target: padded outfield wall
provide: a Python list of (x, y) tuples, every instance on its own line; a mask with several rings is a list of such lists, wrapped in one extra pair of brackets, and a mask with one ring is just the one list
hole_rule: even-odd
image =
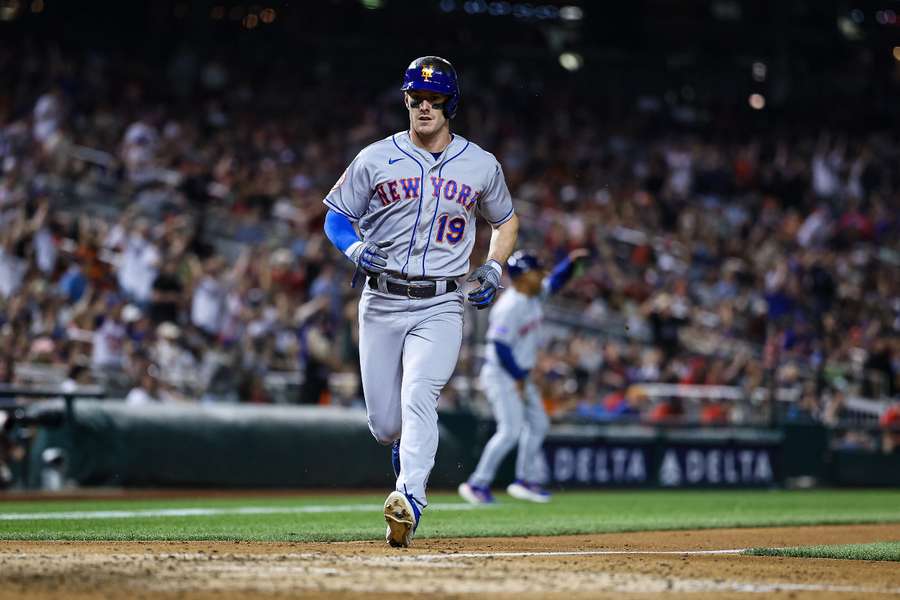
[[(388, 449), (376, 443), (369, 432), (364, 411), (329, 407), (227, 405), (223, 406), (174, 405), (134, 407), (115, 401), (79, 401), (62, 426), (39, 427), (30, 454), (27, 478), (30, 488), (40, 487), (47, 474), (45, 449), (62, 456), (63, 478), (81, 486), (301, 488), (380, 488), (393, 484)], [(829, 451), (826, 429), (816, 426), (779, 428), (668, 428), (612, 424), (608, 425), (554, 425), (545, 444), (545, 476), (551, 486), (569, 488), (625, 487), (720, 488), (781, 486), (800, 477), (820, 483), (859, 485), (898, 485), (887, 473), (900, 473), (900, 456), (881, 456), (875, 461)], [(493, 423), (468, 414), (441, 413), (440, 446), (430, 486), (451, 489), (472, 473), (482, 447), (493, 431)], [(500, 469), (498, 486), (512, 480), (512, 454)], [(63, 410), (57, 405), (44, 405), (43, 411)]]

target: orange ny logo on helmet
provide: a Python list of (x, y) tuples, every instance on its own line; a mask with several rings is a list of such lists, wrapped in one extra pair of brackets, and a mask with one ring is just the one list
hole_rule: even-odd
[(421, 70), (421, 74), (424, 81), (430, 82), (434, 71), (434, 67), (430, 65), (424, 65)]

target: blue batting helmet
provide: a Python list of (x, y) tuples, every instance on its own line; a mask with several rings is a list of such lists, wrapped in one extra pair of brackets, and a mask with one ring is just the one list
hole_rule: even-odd
[(518, 250), (511, 255), (507, 261), (507, 266), (510, 277), (514, 279), (527, 272), (542, 268), (541, 262), (537, 255), (531, 252), (524, 250)]
[(415, 59), (407, 68), (405, 72), (401, 91), (419, 90), (435, 92), (448, 96), (448, 100), (443, 108), (445, 116), (449, 119), (454, 118), (461, 94), (456, 73), (450, 62), (437, 56), (426, 56)]

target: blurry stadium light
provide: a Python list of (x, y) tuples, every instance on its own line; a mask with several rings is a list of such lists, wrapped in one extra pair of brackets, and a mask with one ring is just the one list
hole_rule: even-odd
[(276, 11), (272, 8), (266, 8), (260, 12), (260, 18), (264, 24), (271, 24), (276, 19), (277, 15)]
[(837, 24), (839, 30), (844, 37), (849, 40), (859, 40), (863, 38), (863, 34), (862, 30), (858, 24), (849, 18), (845, 17), (838, 17)]
[(534, 9), (534, 15), (536, 18), (544, 20), (549, 19), (554, 19), (559, 17), (559, 11), (556, 7), (548, 5), (543, 5)]
[(893, 49), (892, 54), (895, 60), (900, 61), (900, 46), (895, 46)]
[(752, 68), (751, 70), (753, 79), (758, 82), (762, 82), (765, 81), (767, 74), (767, 66), (764, 62), (757, 61), (752, 64)]
[(259, 22), (259, 17), (255, 14), (249, 14), (242, 20), (242, 24), (247, 30), (252, 29), (258, 26)]
[(710, 9), (714, 17), (722, 21), (739, 21), (742, 17), (742, 9), (740, 4), (735, 0), (714, 0), (711, 5)]
[(878, 23), (882, 25), (894, 25), (897, 21), (897, 17), (896, 12), (890, 9), (885, 10), (880, 10), (876, 12), (875, 18)]
[(441, 0), (440, 5), (440, 9), (444, 12), (451, 12), (456, 9), (456, 4), (455, 0)]
[(562, 20), (571, 21), (577, 21), (582, 20), (583, 16), (583, 11), (580, 7), (576, 6), (562, 6), (559, 11), (559, 15)]
[(559, 62), (562, 67), (568, 71), (575, 71), (581, 68), (583, 64), (583, 59), (580, 54), (572, 52), (564, 52), (559, 55)]
[(219, 20), (223, 19), (225, 14), (225, 10), (224, 6), (219, 5), (212, 8), (210, 14), (210, 18), (213, 20)]
[(363, 7), (370, 10), (374, 10), (379, 9), (383, 7), (383, 0), (360, 0)]
[(20, 4), (18, 0), (8, 0), (4, 2), (0, 2), (0, 20), (5, 21), (10, 21), (16, 18), (20, 9)]
[(477, 14), (481, 13), (486, 12), (487, 8), (487, 3), (483, 0), (470, 0), (464, 3), (464, 11), (468, 14)]
[(765, 98), (762, 94), (754, 93), (749, 96), (748, 100), (749, 106), (755, 110), (762, 110), (765, 106), (766, 103)]
[(30, 8), (33, 13), (40, 13), (44, 11), (45, 5), (44, 0), (34, 0), (31, 4)]
[(495, 16), (502, 16), (509, 15), (512, 11), (511, 3), (503, 1), (498, 2), (491, 2), (488, 7), (488, 11), (490, 15)]
[(862, 10), (858, 9), (853, 9), (850, 13), (850, 17), (855, 23), (860, 24), (864, 22), (865, 16)]

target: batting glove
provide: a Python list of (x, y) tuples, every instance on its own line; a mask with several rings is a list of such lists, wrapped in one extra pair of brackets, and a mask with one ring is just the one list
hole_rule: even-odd
[(351, 287), (356, 287), (358, 280), (362, 274), (377, 275), (383, 272), (387, 265), (388, 254), (382, 249), (388, 247), (394, 242), (390, 241), (381, 241), (379, 242), (366, 242), (359, 244), (349, 257), (356, 265), (356, 269), (351, 283)]
[(353, 262), (361, 269), (372, 275), (376, 275), (384, 271), (387, 265), (388, 254), (381, 249), (392, 245), (392, 241), (383, 241), (379, 242), (365, 242), (356, 248), (350, 257)]
[(490, 260), (477, 269), (467, 278), (467, 282), (479, 281), (480, 287), (470, 292), (467, 297), (469, 302), (478, 310), (486, 308), (492, 305), (496, 299), (500, 289), (501, 268), (500, 263), (495, 260)]

